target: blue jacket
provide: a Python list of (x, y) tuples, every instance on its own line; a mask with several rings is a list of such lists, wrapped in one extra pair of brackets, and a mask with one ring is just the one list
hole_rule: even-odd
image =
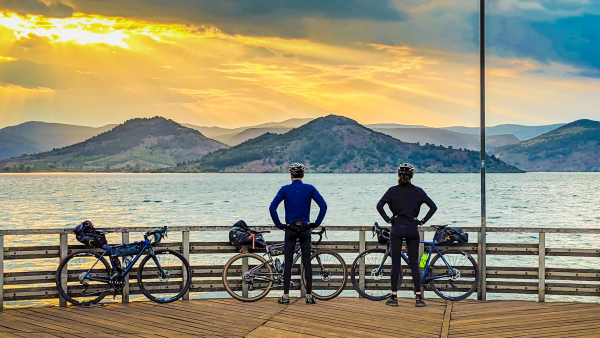
[(325, 216), (327, 208), (327, 204), (315, 187), (309, 184), (305, 184), (300, 180), (294, 180), (291, 184), (282, 187), (277, 194), (271, 204), (269, 210), (273, 221), (278, 228), (284, 227), (278, 216), (277, 209), (282, 200), (284, 200), (286, 224), (291, 224), (299, 221), (309, 223), (311, 200), (316, 202), (320, 209), (319, 215), (314, 223), (318, 226), (321, 224)]

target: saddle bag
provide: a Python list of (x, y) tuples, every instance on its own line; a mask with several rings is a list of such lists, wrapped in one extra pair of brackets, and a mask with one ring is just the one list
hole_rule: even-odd
[(73, 230), (74, 235), (75, 234), (77, 241), (89, 247), (96, 248), (107, 249), (107, 241), (104, 232), (95, 229), (93, 223), (87, 220), (76, 226)]
[(434, 243), (437, 245), (445, 244), (446, 245), (453, 245), (468, 244), (468, 233), (464, 232), (461, 228), (455, 227), (448, 227), (437, 230), (433, 239)]
[(242, 219), (233, 225), (229, 233), (229, 240), (232, 245), (236, 246), (251, 245), (252, 248), (257, 249), (255, 248), (264, 249), (266, 246), (266, 242), (261, 234), (253, 234), (250, 227)]

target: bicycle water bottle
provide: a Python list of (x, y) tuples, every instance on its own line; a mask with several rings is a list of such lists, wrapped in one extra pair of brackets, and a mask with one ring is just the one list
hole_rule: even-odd
[(274, 261), (274, 265), (277, 272), (279, 273), (283, 272), (283, 267), (280, 260), (278, 259), (280, 258), (276, 258)]
[(132, 256), (127, 256), (123, 258), (123, 269), (127, 269), (127, 268), (133, 259)]
[(420, 261), (420, 268), (425, 268), (425, 266), (426, 266), (429, 254), (427, 253), (423, 253), (423, 254)]

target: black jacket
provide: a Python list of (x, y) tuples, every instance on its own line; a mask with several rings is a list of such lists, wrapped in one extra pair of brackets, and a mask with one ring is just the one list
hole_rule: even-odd
[(418, 225), (420, 221), (416, 220), (419, 214), (421, 205), (426, 204), (430, 209), (423, 221), (425, 224), (433, 215), (437, 209), (436, 205), (427, 195), (423, 189), (412, 184), (404, 186), (397, 185), (388, 189), (377, 205), (377, 210), (385, 221), (389, 223), (390, 219), (383, 208), (387, 203), (393, 214), (392, 224), (397, 224)]

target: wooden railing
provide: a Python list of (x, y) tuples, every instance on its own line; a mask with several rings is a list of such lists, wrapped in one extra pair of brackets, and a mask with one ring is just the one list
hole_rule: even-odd
[[(545, 258), (549, 256), (600, 257), (600, 249), (547, 248), (545, 234), (559, 233), (568, 234), (600, 234), (600, 229), (548, 228), (488, 228), (487, 233), (532, 233), (538, 235), (538, 244), (487, 243), (486, 255), (497, 255), (538, 256), (539, 267), (500, 266), (487, 266), (486, 271), (487, 278), (481, 281), (481, 285), (489, 293), (537, 294), (540, 302), (545, 301), (546, 295), (600, 296), (600, 284), (581, 283), (600, 280), (600, 269), (566, 268), (546, 268)], [(29, 260), (53, 258), (63, 258), (73, 252), (87, 249), (79, 245), (68, 245), (68, 239), (71, 235), (71, 229), (26, 229), (22, 230), (0, 230), (0, 272), (3, 277), (0, 281), (0, 312), (5, 301), (17, 301), (59, 299), (58, 293), (54, 285), (55, 270), (39, 271), (5, 271), (5, 261), (14, 260)], [(182, 252), (185, 257), (189, 259), (190, 255), (235, 254), (239, 251), (227, 242), (190, 242), (190, 232), (223, 231), (223, 239), (231, 227), (215, 226), (175, 226), (169, 228), (170, 233), (181, 232), (182, 241), (163, 243), (159, 245)], [(375, 242), (365, 240), (370, 237), (371, 226), (327, 226), (328, 232), (340, 231), (357, 233), (357, 241), (324, 241), (317, 247), (333, 249), (341, 253), (352, 253), (354, 257), (362, 251), (376, 247), (384, 247)], [(222, 265), (192, 265), (192, 281), (190, 292), (213, 292), (224, 291), (220, 278), (222, 271)], [(15, 246), (5, 247), (4, 236), (38, 235), (41, 234), (59, 236), (59, 246)], [(129, 233), (144, 233), (152, 227), (127, 227), (125, 228), (105, 228), (105, 233), (121, 233), (122, 242), (129, 242)], [(132, 277), (131, 284), (126, 286), (122, 298), (122, 302), (129, 302), (129, 295), (141, 293)], [(483, 254), (477, 243), (451, 247), (465, 250), (475, 257)], [(479, 228), (463, 227), (466, 232), (479, 233)], [(432, 232), (433, 228), (423, 227), (420, 232)], [(270, 227), (256, 227), (257, 230), (274, 230)], [(66, 306), (66, 302), (60, 298), (58, 305)], [(403, 283), (403, 288), (410, 289), (410, 283)], [(346, 261), (349, 271), (352, 262)], [(353, 289), (350, 281), (346, 289)], [(439, 246), (440, 251), (448, 247)], [(405, 270), (406, 275), (410, 274), (410, 270)], [(189, 299), (189, 294), (183, 298)]]

